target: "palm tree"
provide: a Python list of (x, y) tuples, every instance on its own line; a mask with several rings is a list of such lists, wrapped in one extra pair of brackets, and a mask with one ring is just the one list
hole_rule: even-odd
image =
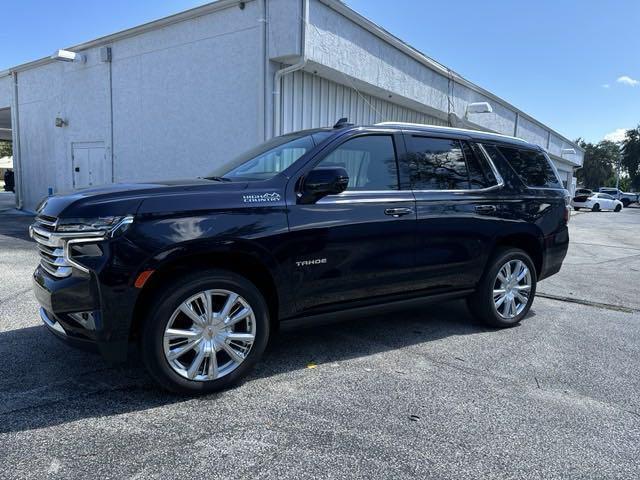
[(640, 190), (640, 125), (634, 129), (627, 130), (623, 141), (621, 150), (622, 154), (622, 165), (628, 174), (630, 179), (632, 188), (637, 191)]

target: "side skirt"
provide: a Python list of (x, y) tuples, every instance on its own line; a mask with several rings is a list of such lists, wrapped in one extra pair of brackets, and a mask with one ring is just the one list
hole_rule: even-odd
[(283, 327), (293, 327), (299, 325), (305, 325), (317, 323), (322, 323), (345, 320), (365, 316), (378, 315), (395, 311), (399, 309), (416, 307), (422, 305), (467, 297), (475, 291), (473, 288), (451, 292), (427, 295), (420, 297), (397, 299), (364, 306), (357, 306), (346, 308), (339, 310), (326, 310), (320, 313), (311, 313), (304, 315), (281, 319), (280, 322)]

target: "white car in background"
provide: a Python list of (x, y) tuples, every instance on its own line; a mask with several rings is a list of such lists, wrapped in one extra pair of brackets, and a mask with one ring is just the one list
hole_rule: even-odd
[(623, 203), (607, 193), (593, 193), (590, 195), (577, 195), (572, 199), (571, 204), (575, 210), (579, 210), (582, 208), (589, 209), (595, 212), (603, 210), (611, 210), (617, 212), (623, 209)]

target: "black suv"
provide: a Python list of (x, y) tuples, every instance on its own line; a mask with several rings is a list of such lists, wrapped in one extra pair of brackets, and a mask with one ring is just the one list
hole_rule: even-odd
[(537, 281), (559, 271), (568, 247), (568, 196), (544, 150), (516, 138), (459, 129), (392, 123), (357, 128), (342, 120), (336, 127), (303, 131), (277, 137), (198, 179), (111, 185), (48, 198), (41, 203), (30, 232), (40, 251), (40, 263), (32, 277), (42, 319), (53, 333), (70, 343), (97, 349), (108, 361), (124, 360), (132, 346), (139, 346), (144, 363), (155, 380), (173, 391), (202, 392), (218, 390), (242, 378), (258, 360), (281, 321), (360, 311), (391, 304), (465, 297), (474, 315), (491, 326), (510, 327), (524, 318), (533, 302)]

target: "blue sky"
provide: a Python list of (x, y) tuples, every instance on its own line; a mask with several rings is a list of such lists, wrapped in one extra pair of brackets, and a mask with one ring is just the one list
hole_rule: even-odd
[[(620, 129), (636, 127), (640, 121), (640, 36), (637, 32), (640, 24), (640, 0), (539, 0), (526, 2), (461, 0), (449, 1), (409, 0), (347, 0), (349, 5), (403, 40), (481, 86), (491, 91), (572, 139), (580, 136), (595, 142)], [(82, 42), (205, 3), (192, 0), (139, 1), (115, 0), (100, 2), (93, 0), (4, 0), (3, 5), (3, 25), (0, 31), (0, 69), (46, 56), (56, 49)]]

